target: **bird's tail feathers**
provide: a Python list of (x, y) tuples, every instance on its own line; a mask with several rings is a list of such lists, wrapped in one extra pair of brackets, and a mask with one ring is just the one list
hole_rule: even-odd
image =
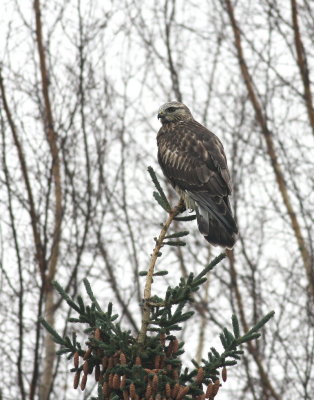
[(237, 233), (228, 231), (217, 219), (213, 218), (209, 212), (200, 208), (196, 208), (197, 221), (199, 230), (204, 236), (206, 240), (210, 243), (215, 246), (221, 246), (230, 249), (232, 249), (237, 239)]
[(237, 226), (233, 217), (229, 201), (227, 197), (214, 196), (210, 196), (205, 192), (195, 192), (193, 193), (189, 192), (189, 196), (193, 199), (200, 209), (206, 210), (209, 214), (216, 218), (226, 230), (237, 234), (238, 230)]
[(199, 208), (207, 211), (211, 214), (229, 231), (236, 233), (238, 233), (238, 228), (233, 217), (229, 201), (227, 197), (214, 196), (210, 196), (205, 192), (188, 192), (190, 197), (194, 200), (196, 204)]
[(203, 197), (200, 198), (201, 202), (200, 203), (193, 193), (196, 206), (196, 211), (198, 227), (200, 231), (208, 242), (215, 246), (217, 245), (231, 249), (232, 249), (237, 239), (238, 233), (238, 228), (233, 218), (229, 202), (227, 204), (221, 197), (219, 202), (216, 202), (212, 199), (207, 198), (205, 204)]

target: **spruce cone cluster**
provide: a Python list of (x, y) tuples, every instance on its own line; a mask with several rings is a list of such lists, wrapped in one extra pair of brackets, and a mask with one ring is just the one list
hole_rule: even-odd
[[(213, 381), (205, 377), (205, 371), (201, 366), (195, 372), (192, 383), (186, 385), (180, 384), (180, 377), (181, 363), (178, 357), (181, 353), (178, 340), (173, 336), (159, 335), (159, 347), (154, 349), (149, 348), (143, 351), (141, 356), (135, 355), (136, 347), (131, 344), (127, 351), (117, 350), (109, 357), (99, 344), (102, 340), (101, 330), (97, 328), (87, 344), (89, 348), (84, 352), (75, 352), (73, 357), (74, 367), (71, 371), (75, 372), (74, 379), (74, 388), (85, 389), (89, 375), (94, 374), (94, 379), (102, 386), (103, 399), (146, 400), (180, 400), (186, 398), (198, 400), (208, 399), (213, 400), (220, 387), (219, 379)], [(221, 379), (226, 380), (226, 368), (224, 366)]]

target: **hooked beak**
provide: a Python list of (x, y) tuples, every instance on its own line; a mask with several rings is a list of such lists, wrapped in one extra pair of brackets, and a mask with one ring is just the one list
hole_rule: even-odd
[(157, 116), (158, 119), (163, 119), (165, 116), (166, 115), (162, 112), (159, 112)]

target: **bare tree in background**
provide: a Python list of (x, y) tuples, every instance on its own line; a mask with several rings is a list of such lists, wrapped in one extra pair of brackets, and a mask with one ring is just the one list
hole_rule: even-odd
[[(235, 196), (234, 204), (241, 232), (240, 243), (233, 253), (229, 252), (229, 275), (217, 274), (218, 282), (213, 282), (209, 289), (209, 305), (215, 300), (216, 309), (222, 306), (216, 295), (227, 290), (231, 306), (239, 311), (244, 331), (252, 319), (256, 320), (271, 299), (277, 301), (280, 321), (269, 346), (277, 352), (266, 357), (267, 346), (248, 346), (253, 359), (248, 359), (245, 366), (247, 379), (243, 384), (242, 398), (288, 398), (294, 390), (306, 400), (314, 390), (309, 378), (313, 363), (313, 334), (308, 334), (313, 323), (313, 315), (310, 310), (313, 299), (313, 230), (311, 226), (313, 202), (309, 199), (313, 184), (311, 176), (313, 169), (313, 144), (311, 136), (311, 96), (309, 60), (311, 38), (306, 37), (306, 30), (297, 29), (295, 21), (296, 7), (291, 2), (291, 9), (284, 6), (282, 2), (266, 2), (248, 6), (238, 5), (234, 11), (233, 2), (210, 2), (210, 7), (201, 10), (207, 17), (207, 25), (202, 25), (200, 13), (197, 25), (192, 17), (193, 4), (183, 6), (174, 1), (165, 1), (165, 7), (155, 7), (150, 10), (159, 29), (145, 22), (143, 8), (138, 4), (139, 29), (147, 54), (156, 53), (156, 81), (163, 87), (168, 80), (172, 93), (165, 91), (166, 99), (181, 99), (208, 122), (208, 127), (217, 133), (225, 132), (224, 140), (231, 154)], [(306, 343), (302, 366), (297, 355), (301, 350), (298, 345), (288, 354), (288, 344), (299, 330), (299, 343)], [(281, 368), (281, 379), (276, 379), (269, 366), (275, 356)], [(313, 21), (313, 12), (307, 2), (301, 9), (304, 25), (307, 19)], [(296, 328), (282, 336), (279, 331), (291, 318)], [(298, 390), (290, 385), (293, 370), (300, 377)], [(194, 255), (192, 250), (190, 263), (185, 259), (185, 265), (194, 264), (193, 259), (199, 261), (200, 253)], [(169, 19), (163, 17), (163, 10), (170, 10), (172, 30), (169, 29)], [(221, 321), (212, 312), (208, 315), (218, 326)], [(241, 16), (241, 23), (237, 22), (235, 11)], [(308, 329), (301, 333), (305, 319)], [(182, 259), (178, 253), (178, 264), (182, 266)], [(204, 53), (205, 43), (208, 43), (208, 53)], [(281, 53), (280, 46), (284, 46), (287, 52)], [(157, 68), (161, 63), (165, 66), (164, 70)], [(282, 66), (282, 61), (288, 66), (285, 70)]]
[[(111, 289), (134, 330), (138, 328), (128, 303), (134, 294), (133, 288), (128, 281), (122, 290), (118, 275), (115, 280), (110, 258), (116, 249), (107, 252), (106, 247), (111, 240), (114, 244), (123, 231), (125, 222), (120, 223), (116, 208), (122, 205), (115, 202), (126, 189), (126, 182), (122, 182), (122, 187), (115, 186), (121, 179), (122, 158), (115, 159), (115, 152), (119, 150), (124, 127), (115, 124), (128, 106), (123, 107), (124, 94), (115, 90), (107, 76), (102, 38), (114, 13), (114, 9), (102, 10), (101, 16), (95, 18), (93, 5), (84, 9), (80, 1), (70, 4), (54, 2), (46, 9), (47, 3), (35, 1), (33, 11), (26, 20), (19, 2), (15, 3), (15, 19), (11, 23), (22, 22), (23, 34), (30, 47), (26, 55), (30, 76), (15, 69), (10, 50), (15, 42), (15, 31), (9, 29), (1, 72), (1, 100), (2, 168), (3, 206), (9, 211), (3, 214), (3, 255), (1, 269), (5, 287), (2, 300), (4, 318), (8, 321), (13, 318), (9, 303), (12, 295), (19, 303), (12, 308), (18, 317), (18, 333), (12, 325), (15, 340), (3, 343), (10, 353), (17, 347), (16, 374), (4, 378), (6, 389), (3, 396), (45, 399), (58, 392), (58, 372), (62, 366), (55, 356), (56, 347), (49, 335), (45, 335), (38, 321), (39, 315), (44, 315), (52, 326), (62, 324), (66, 330), (66, 315), (61, 312), (59, 299), (55, 299), (51, 284), (56, 275), (63, 277), (66, 287), (76, 294), (78, 281), (90, 274), (98, 281), (100, 276), (111, 298)], [(71, 57), (57, 46), (61, 34), (71, 48)], [(135, 256), (131, 271), (138, 272), (138, 261)], [(16, 273), (13, 260), (17, 260), (19, 280), (13, 278)], [(104, 231), (103, 226), (110, 226), (110, 240)], [(103, 61), (100, 75), (98, 58), (101, 53)], [(67, 26), (70, 17), (75, 27), (74, 33), (71, 25)], [(55, 18), (47, 19), (53, 9)], [(122, 209), (129, 210), (126, 199)], [(117, 116), (107, 112), (116, 109)], [(18, 387), (12, 384), (18, 377)], [(105, 166), (110, 164), (110, 175)], [(130, 244), (129, 233), (125, 239)], [(107, 165), (107, 157), (112, 158)], [(110, 156), (110, 147), (114, 154)]]
[[(313, 258), (314, 168), (312, 71), (313, 57), (311, 29), (314, 19), (313, 4), (307, 0), (244, 2), (213, 0), (201, 2), (166, 0), (160, 2), (125, 0), (123, 4), (57, 0), (52, 2), (35, 0), (32, 8), (19, 0), (5, 2), (5, 18), (0, 16), (2, 28), (0, 125), (1, 129), (1, 243), (1, 363), (10, 367), (1, 370), (2, 398), (73, 398), (78, 395), (64, 381), (65, 363), (54, 356), (55, 348), (38, 323), (38, 317), (43, 314), (59, 329), (67, 329), (67, 312), (51, 290), (51, 280), (56, 279), (75, 296), (82, 280), (86, 275), (105, 301), (114, 298), (120, 307), (120, 313), (133, 331), (138, 331), (141, 288), (138, 273), (146, 264), (160, 213), (153, 206), (146, 166), (156, 164), (155, 134), (159, 128), (155, 113), (159, 106), (169, 100), (181, 100), (189, 106), (196, 118), (221, 138), (224, 144), (234, 182), (233, 204), (241, 235), (234, 251), (228, 253), (228, 260), (211, 275), (208, 287), (195, 298), (194, 306), (199, 314), (199, 325), (187, 328), (182, 337), (195, 337), (195, 354), (199, 360), (212, 335), (228, 322), (233, 309), (241, 318), (242, 329), (254, 324), (269, 309), (275, 308), (276, 316), (264, 339), (250, 346), (244, 365), (229, 377), (229, 392), (219, 394), (220, 398), (267, 399), (314, 398), (313, 373), (314, 348), (313, 325)], [(191, 221), (187, 257), (177, 248), (164, 253), (174, 279), (178, 268), (185, 274), (206, 263), (217, 250), (208, 246)]]

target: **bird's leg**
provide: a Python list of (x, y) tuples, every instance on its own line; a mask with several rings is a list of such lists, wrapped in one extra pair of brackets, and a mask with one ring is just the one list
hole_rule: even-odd
[(186, 211), (186, 207), (185, 202), (183, 196), (181, 196), (178, 204), (173, 210), (173, 211), (177, 213), (176, 215), (185, 211)]

